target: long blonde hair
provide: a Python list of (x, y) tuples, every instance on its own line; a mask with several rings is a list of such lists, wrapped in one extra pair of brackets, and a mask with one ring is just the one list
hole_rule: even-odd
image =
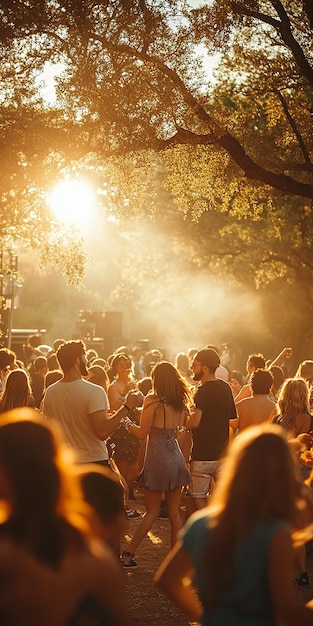
[(206, 602), (208, 610), (214, 607), (222, 591), (230, 585), (235, 550), (239, 542), (247, 532), (261, 522), (265, 522), (271, 519), (281, 519), (291, 523), (296, 517), (298, 488), (295, 476), (295, 464), (283, 430), (278, 425), (265, 423), (245, 430), (236, 438), (230, 442), (228, 452), (222, 464), (222, 472), (211, 499), (209, 510), (208, 524), (212, 533), (208, 547), (205, 553), (205, 566), (207, 575)]
[(28, 374), (22, 369), (19, 368), (11, 371), (7, 376), (3, 390), (0, 397), (0, 413), (5, 412), (15, 408), (27, 406), (27, 404), (32, 392)]
[(293, 429), (295, 421), (298, 416), (303, 413), (310, 414), (310, 410), (309, 389), (308, 384), (304, 378), (289, 378), (282, 385), (278, 398), (278, 404), (282, 418), (280, 422), (285, 429)]

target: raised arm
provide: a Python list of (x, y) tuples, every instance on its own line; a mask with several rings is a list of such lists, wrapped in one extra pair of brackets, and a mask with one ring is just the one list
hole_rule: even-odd
[(196, 595), (191, 586), (194, 569), (192, 561), (183, 547), (182, 543), (178, 541), (161, 565), (156, 574), (154, 580), (158, 588), (193, 621), (200, 621), (202, 613), (202, 608), (198, 600)]

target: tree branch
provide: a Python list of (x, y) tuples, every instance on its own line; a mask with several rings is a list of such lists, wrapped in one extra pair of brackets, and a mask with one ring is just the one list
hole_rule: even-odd
[[(246, 5), (246, 3), (237, 2), (235, 1), (231, 3), (234, 11), (239, 14), (249, 16), (272, 26), (280, 33), (282, 39), (292, 53), (293, 56), (302, 73), (307, 79), (309, 83), (313, 86), (313, 69), (307, 60), (302, 48), (293, 35), (289, 18), (287, 13), (280, 0), (269, 0), (276, 11), (280, 19), (281, 20), (276, 20), (270, 16), (264, 14), (260, 12), (251, 10)], [(312, 9), (309, 9), (309, 14), (313, 20), (313, 13)], [(309, 6), (309, 0), (306, 3), (306, 11)]]
[(226, 132), (216, 137), (209, 135), (198, 135), (180, 127), (174, 136), (167, 140), (159, 142), (159, 150), (168, 146), (177, 144), (200, 145), (209, 145), (215, 144), (226, 150), (226, 151), (243, 171), (249, 179), (256, 180), (269, 185), (285, 194), (295, 195), (302, 197), (313, 198), (313, 185), (301, 183), (286, 175), (273, 172), (259, 165), (248, 156), (243, 147), (230, 133)]
[(303, 0), (303, 4), (304, 10), (308, 18), (309, 24), (312, 31), (313, 29), (313, 5), (312, 0)]
[(312, 165), (310, 157), (301, 134), (297, 127), (297, 126), (290, 113), (288, 107), (287, 103), (281, 92), (276, 88), (274, 88), (274, 92), (277, 96), (281, 103), (285, 114), (288, 121), (297, 139), (305, 161), (306, 165)]

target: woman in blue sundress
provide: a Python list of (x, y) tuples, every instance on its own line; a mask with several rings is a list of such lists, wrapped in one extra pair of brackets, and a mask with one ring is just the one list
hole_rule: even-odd
[(169, 362), (163, 361), (156, 364), (152, 372), (153, 389), (145, 398), (139, 426), (133, 423), (129, 418), (125, 419), (125, 427), (139, 439), (144, 439), (148, 434), (148, 441), (143, 473), (143, 481), (146, 512), (129, 545), (129, 550), (122, 554), (122, 564), (126, 569), (138, 566), (134, 557), (134, 552), (152, 526), (159, 512), (162, 495), (164, 492), (171, 528), (171, 541), (174, 546), (178, 532), (182, 525), (179, 508), (181, 489), (190, 482), (190, 474), (183, 455), (176, 439), (177, 430), (184, 427), (191, 400), (188, 386), (175, 367)]

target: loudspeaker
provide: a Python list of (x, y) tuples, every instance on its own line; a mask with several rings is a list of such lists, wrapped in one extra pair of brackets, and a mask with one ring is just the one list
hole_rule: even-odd
[(98, 344), (101, 349), (102, 356), (106, 358), (120, 345), (118, 341), (122, 336), (122, 326), (123, 316), (122, 312), (112, 311), (80, 311), (77, 326), (81, 332), (81, 336), (89, 346), (91, 342), (94, 344)]

